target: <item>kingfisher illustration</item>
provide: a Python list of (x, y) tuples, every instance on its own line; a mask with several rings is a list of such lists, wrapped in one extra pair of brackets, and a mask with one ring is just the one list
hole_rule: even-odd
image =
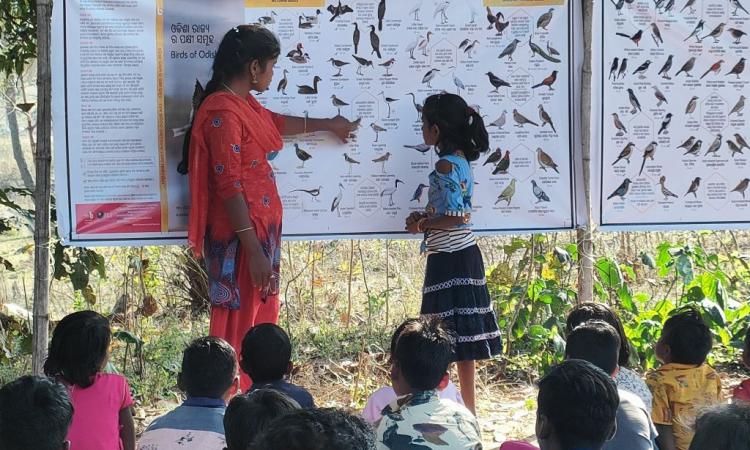
[(411, 201), (416, 201), (421, 204), (421, 199), (424, 189), (428, 187), (428, 186), (422, 183), (420, 183), (416, 189), (412, 197)]

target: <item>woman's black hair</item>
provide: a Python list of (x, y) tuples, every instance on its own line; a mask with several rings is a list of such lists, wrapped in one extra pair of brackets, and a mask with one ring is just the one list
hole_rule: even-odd
[(589, 302), (585, 302), (576, 306), (569, 312), (566, 322), (566, 336), (570, 334), (576, 327), (588, 321), (595, 320), (600, 320), (605, 322), (612, 326), (618, 333), (620, 337), (620, 346), (618, 362), (619, 366), (624, 367), (629, 367), (629, 363), (631, 352), (630, 345), (621, 320), (617, 314), (608, 306), (601, 303)]
[(422, 118), (429, 125), (436, 125), (440, 132), (437, 145), (440, 157), (461, 150), (468, 161), (474, 161), (478, 159), (480, 154), (489, 149), (489, 137), (481, 115), (467, 104), (463, 98), (454, 94), (443, 93), (430, 96), (425, 101), (422, 112)]
[(46, 375), (86, 389), (93, 384), (94, 377), (100, 370), (107, 357), (111, 336), (110, 326), (108, 320), (100, 314), (93, 311), (79, 311), (71, 314), (63, 318), (54, 329), (47, 358), (44, 365), (44, 371)]
[[(229, 30), (224, 36), (217, 50), (212, 67), (212, 79), (206, 84), (202, 98), (194, 106), (195, 111), (206, 97), (222, 88), (222, 83), (227, 83), (233, 78), (241, 74), (246, 64), (257, 60), (263, 69), (267, 63), (280, 55), (280, 44), (278, 38), (268, 29), (259, 25), (252, 24), (248, 25), (240, 25)], [(189, 169), (189, 149), (192, 125), (186, 133), (183, 145), (183, 158), (178, 167), (178, 173), (187, 174)]]

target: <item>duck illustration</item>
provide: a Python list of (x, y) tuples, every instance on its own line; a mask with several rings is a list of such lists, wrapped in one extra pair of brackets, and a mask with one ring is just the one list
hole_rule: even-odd
[(300, 15), (299, 18), (298, 24), (298, 28), (303, 29), (309, 29), (313, 28), (313, 24), (309, 22), (304, 21), (304, 19), (302, 15)]
[(310, 57), (308, 53), (303, 53), (305, 54), (299, 55), (295, 54), (294, 56), (290, 57), (289, 56), (290, 61), (296, 64), (305, 64), (309, 62), (310, 61)]
[(308, 16), (304, 14), (303, 15), (304, 20), (309, 23), (314, 25), (319, 23), (319, 17), (321, 13), (320, 9), (317, 9), (315, 15), (309, 16)]
[(390, 207), (394, 206), (393, 197), (397, 190), (399, 184), (404, 184), (400, 179), (396, 179), (394, 183), (394, 188), (387, 188), (381, 191), (380, 195), (381, 199), (381, 203), (384, 197), (388, 197), (389, 201), (388, 206)]
[(286, 95), (286, 89), (288, 85), (288, 81), (287, 77), (288, 71), (289, 70), (285, 69), (283, 71), (283, 77), (279, 82), (277, 86), (277, 92), (281, 92), (284, 95)]
[(277, 16), (276, 12), (272, 11), (271, 12), (269, 16), (263, 16), (259, 17), (256, 23), (260, 24), (261, 25), (268, 25), (273, 24), (275, 23), (275, 19)]
[(316, 75), (313, 80), (313, 86), (311, 87), (307, 85), (297, 85), (299, 94), (308, 95), (316, 95), (318, 92), (318, 83), (323, 79)]
[(294, 55), (301, 56), (303, 55), (303, 45), (302, 43), (298, 43), (295, 48), (287, 53), (287, 58), (290, 58), (296, 56)]

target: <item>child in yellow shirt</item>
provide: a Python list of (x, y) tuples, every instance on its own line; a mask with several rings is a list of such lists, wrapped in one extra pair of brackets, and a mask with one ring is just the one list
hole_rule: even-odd
[(692, 426), (698, 411), (721, 401), (721, 381), (716, 371), (705, 363), (706, 358), (712, 347), (712, 339), (710, 331), (698, 312), (692, 309), (687, 309), (669, 318), (664, 324), (661, 336), (656, 345), (655, 352), (658, 359), (662, 362), (662, 366), (648, 375), (646, 381), (653, 394), (653, 404), (652, 419), (657, 428), (659, 435), (657, 440), (661, 450), (688, 450), (693, 436)]

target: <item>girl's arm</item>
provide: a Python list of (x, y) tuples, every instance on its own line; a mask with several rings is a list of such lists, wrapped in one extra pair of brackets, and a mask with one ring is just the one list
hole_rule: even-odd
[(122, 442), (124, 450), (135, 450), (135, 430), (132, 411), (132, 407), (128, 406), (120, 410), (119, 415), (120, 438)]
[(658, 433), (657, 442), (659, 445), (660, 450), (676, 450), (676, 445), (674, 436), (673, 431), (673, 426), (669, 425), (655, 424)]
[(427, 216), (410, 223), (407, 220), (407, 230), (411, 233), (422, 233), (430, 229), (436, 229), (447, 230), (455, 228), (465, 223), (465, 217), (459, 216), (452, 216), (443, 215), (431, 217)]
[(288, 136), (321, 131), (327, 131), (336, 135), (342, 142), (346, 143), (356, 129), (358, 125), (341, 116), (337, 116), (329, 119), (320, 119), (291, 116), (284, 116), (284, 121), (283, 134)]

